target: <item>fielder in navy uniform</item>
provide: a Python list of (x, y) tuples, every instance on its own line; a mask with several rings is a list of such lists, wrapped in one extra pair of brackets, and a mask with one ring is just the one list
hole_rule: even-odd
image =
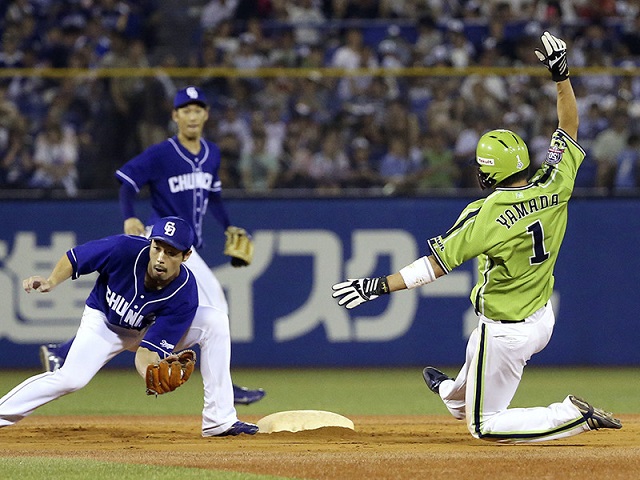
[[(71, 249), (62, 256), (48, 277), (32, 276), (23, 281), (24, 291), (51, 292), (58, 284), (97, 271), (99, 275), (87, 300), (80, 325), (63, 366), (53, 372), (46, 372), (27, 379), (0, 399), (0, 427), (12, 425), (25, 417), (42, 405), (84, 387), (107, 362), (125, 350), (136, 351), (135, 366), (144, 379), (148, 364), (156, 364), (171, 353), (194, 344), (194, 335), (189, 335), (195, 320), (207, 314), (199, 308), (197, 283), (193, 274), (184, 264), (191, 256), (195, 235), (189, 224), (179, 217), (165, 217), (154, 223), (149, 239), (140, 236), (118, 235), (89, 242)], [(212, 431), (214, 435), (232, 435), (249, 425), (238, 421), (235, 415), (229, 415), (228, 421)]]
[[(149, 148), (117, 170), (116, 177), (121, 182), (120, 202), (124, 220), (124, 233), (132, 235), (146, 235), (145, 225), (135, 216), (134, 205), (136, 196), (145, 185), (149, 185), (153, 210), (149, 224), (163, 216), (178, 216), (189, 222), (196, 234), (195, 249), (203, 247), (202, 226), (208, 208), (225, 230), (231, 225), (228, 215), (221, 198), (221, 183), (218, 177), (220, 162), (220, 152), (217, 145), (202, 138), (202, 131), (209, 116), (208, 102), (201, 90), (193, 85), (176, 92), (172, 117), (178, 128), (178, 135)], [(217, 402), (216, 397), (221, 389), (226, 389), (227, 385), (217, 380), (228, 377), (230, 351), (230, 335), (228, 326), (210, 324), (203, 333), (203, 338), (227, 337), (229, 345), (217, 345), (214, 351), (206, 345), (200, 359), (209, 365), (203, 372), (205, 387), (205, 411), (209, 406), (213, 411)], [(200, 303), (218, 308), (228, 315), (228, 305), (222, 288), (208, 266), (194, 249), (188, 264), (196, 277), (200, 293)], [(61, 345), (51, 344), (41, 346), (40, 355), (45, 371), (53, 371), (63, 363), (72, 340)], [(265, 393), (263, 389), (250, 389), (232, 384), (233, 403), (247, 405), (263, 399)]]
[[(149, 223), (153, 223), (159, 217), (178, 216), (186, 220), (195, 232), (194, 248), (186, 264), (196, 277), (199, 295), (199, 310), (208, 314), (200, 316), (201, 322), (194, 322), (194, 328), (190, 331), (191, 339), (200, 346), (200, 364), (204, 387), (203, 436), (216, 435), (224, 431), (223, 427), (236, 418), (234, 403), (249, 404), (264, 397), (263, 389), (251, 390), (233, 385), (230, 374), (231, 343), (228, 316), (228, 307), (223, 289), (211, 270), (196, 252), (203, 245), (202, 226), (207, 207), (211, 205), (211, 212), (226, 230), (231, 224), (221, 197), (221, 183), (218, 177), (220, 154), (217, 145), (202, 138), (202, 132), (209, 115), (208, 103), (200, 88), (191, 86), (176, 92), (172, 117), (177, 125), (178, 135), (150, 147), (117, 170), (116, 176), (121, 183), (120, 202), (124, 218), (124, 232), (130, 235), (146, 235), (146, 227), (135, 215), (134, 206), (136, 196), (145, 185), (149, 185), (153, 210)], [(60, 350), (53, 352), (44, 345), (41, 355), (47, 368), (57, 360), (64, 363)], [(248, 428), (238, 427), (238, 433), (255, 433), (253, 424), (245, 424)]]

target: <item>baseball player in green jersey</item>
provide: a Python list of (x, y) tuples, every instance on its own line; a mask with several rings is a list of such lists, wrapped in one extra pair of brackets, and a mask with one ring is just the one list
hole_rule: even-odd
[(570, 81), (565, 42), (545, 31), (541, 38), (543, 49), (535, 52), (541, 62), (547, 66), (557, 87), (558, 128), (552, 136), (546, 162), (531, 176), (529, 170), (530, 161), (526, 143), (515, 133), (508, 130), (495, 130), (485, 133), (478, 142), (476, 156), (479, 182), (483, 189), (492, 189), (489, 195), (468, 205), (448, 232), (428, 240), (432, 254), (424, 256), (397, 272), (384, 277), (351, 279), (332, 286), (339, 304), (349, 309), (388, 293), (417, 287), (432, 282), (468, 260), (478, 258), (478, 280), (471, 293), (471, 300), (478, 315), (478, 325), (468, 340), (465, 363), (455, 379), (432, 367), (423, 369), (423, 377), (430, 390), (439, 395), (455, 418), (465, 420), (472, 435), (481, 440), (512, 443), (544, 441), (566, 437), (601, 428), (621, 429), (621, 422), (610, 414), (573, 395), (568, 395), (563, 401), (543, 407), (509, 409), (528, 359), (547, 345), (553, 330), (555, 319), (550, 299), (554, 283), (553, 271), (566, 228), (568, 203), (572, 193), (577, 171), (586, 154), (577, 142), (578, 113), (575, 95)]

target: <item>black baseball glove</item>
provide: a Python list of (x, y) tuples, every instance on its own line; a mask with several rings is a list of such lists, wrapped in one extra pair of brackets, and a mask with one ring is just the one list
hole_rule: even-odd
[(389, 293), (389, 286), (386, 276), (375, 278), (369, 278), (349, 279), (345, 282), (343, 282), (333, 285), (333, 292), (332, 297), (338, 299), (338, 304), (348, 309), (352, 309), (365, 302), (376, 299), (378, 296)]
[(552, 79), (556, 82), (566, 80), (569, 76), (569, 70), (567, 60), (567, 52), (566, 43), (562, 40), (554, 36), (548, 32), (544, 32), (541, 38), (545, 53), (538, 49), (534, 51), (539, 60), (548, 68), (552, 75)]

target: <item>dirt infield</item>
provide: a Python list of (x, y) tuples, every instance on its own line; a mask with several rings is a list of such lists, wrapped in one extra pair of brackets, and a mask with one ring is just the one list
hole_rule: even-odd
[[(495, 445), (472, 439), (463, 424), (445, 416), (416, 416), (350, 417), (356, 425), (356, 431), (339, 428), (329, 428), (297, 433), (280, 433), (208, 439), (200, 438), (200, 417), (78, 417), (32, 416), (14, 426), (0, 430), (0, 456), (36, 456), (92, 458), (97, 460), (146, 464), (150, 463), (256, 473), (308, 479), (512, 479), (640, 479), (640, 415), (621, 415), (623, 430), (591, 432), (567, 439), (535, 445)], [(254, 422), (260, 418), (247, 416), (242, 418)], [(181, 452), (168, 456), (167, 452)]]

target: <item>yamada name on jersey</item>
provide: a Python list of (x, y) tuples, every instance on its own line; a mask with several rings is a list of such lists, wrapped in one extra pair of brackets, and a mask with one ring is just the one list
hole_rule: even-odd
[(203, 189), (209, 191), (213, 182), (213, 176), (211, 173), (203, 172), (193, 172), (171, 177), (168, 178), (168, 182), (169, 188), (172, 193), (179, 193), (179, 192), (197, 189)]
[(523, 202), (513, 205), (505, 210), (500, 216), (496, 218), (496, 222), (508, 229), (509, 229), (519, 220), (533, 213), (546, 208), (559, 205), (559, 194), (554, 194), (552, 195), (540, 195), (539, 197), (530, 199), (528, 202)]

